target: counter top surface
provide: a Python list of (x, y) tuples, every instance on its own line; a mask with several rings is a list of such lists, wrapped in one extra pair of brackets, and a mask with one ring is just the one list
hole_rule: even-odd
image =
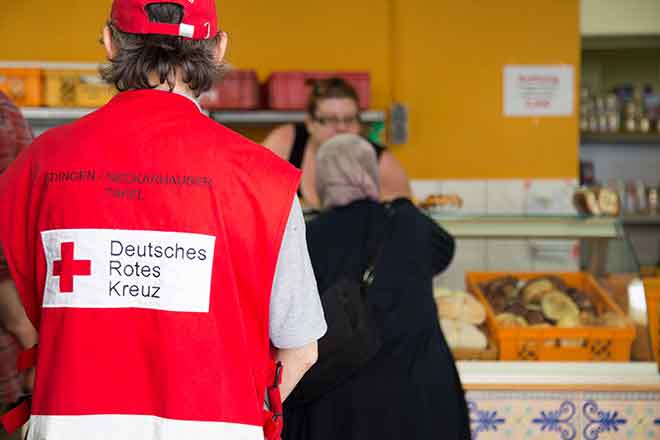
[(458, 361), (457, 366), (462, 382), (467, 389), (578, 389), (609, 390), (631, 390), (660, 391), (660, 377), (657, 364), (650, 362), (611, 363), (599, 362), (588, 363), (538, 362), (496, 362)]

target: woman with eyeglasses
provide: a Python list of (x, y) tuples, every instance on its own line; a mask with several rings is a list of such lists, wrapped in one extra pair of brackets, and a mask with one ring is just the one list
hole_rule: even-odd
[[(304, 123), (286, 125), (278, 127), (268, 135), (262, 144), (303, 171), (299, 191), (305, 207), (316, 208), (320, 206), (319, 198), (315, 188), (315, 177), (316, 153), (321, 145), (335, 135), (345, 133), (360, 134), (363, 127), (360, 119), (358, 95), (352, 86), (340, 78), (331, 78), (317, 81), (313, 84), (307, 107), (307, 116)], [(396, 158), (382, 146), (375, 143), (371, 143), (378, 157), (382, 200), (390, 200), (400, 197), (410, 198), (411, 194), (408, 178), (403, 168)]]

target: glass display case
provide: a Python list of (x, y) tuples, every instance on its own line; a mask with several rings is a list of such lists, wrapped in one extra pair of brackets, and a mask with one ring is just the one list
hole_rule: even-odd
[[(487, 306), (486, 322), (478, 327), (487, 333), (488, 347), (482, 350), (463, 350), (452, 347), (462, 381), (467, 393), (473, 437), (481, 439), (526, 438), (596, 439), (619, 433), (631, 438), (660, 438), (660, 377), (650, 346), (644, 289), (638, 277), (640, 267), (621, 218), (562, 216), (430, 215), (458, 239), (458, 266), (450, 269), (461, 274), (441, 276), (435, 282), (436, 290), (447, 290), (442, 285), (463, 276), (465, 290)], [(544, 309), (553, 305), (534, 301), (534, 292), (528, 293), (517, 306), (515, 301), (497, 305), (490, 303), (497, 294), (488, 291), (489, 282), (515, 277), (518, 294), (522, 296), (531, 280), (547, 279), (554, 283), (552, 289), (565, 290), (565, 296), (574, 299), (578, 307), (564, 312), (569, 315), (585, 316), (583, 306), (592, 307), (597, 320), (606, 315), (615, 321), (565, 324), (563, 312)], [(529, 313), (530, 321), (520, 325), (506, 321), (516, 314)], [(561, 256), (542, 260), (531, 250), (545, 245), (546, 258), (553, 251)], [(486, 258), (469, 258), (461, 248), (486, 252)], [(590, 302), (582, 305), (574, 290), (580, 290)], [(623, 320), (611, 318), (619, 313)], [(532, 324), (534, 317), (543, 321)], [(553, 319), (543, 316), (549, 312)], [(552, 294), (561, 299), (562, 294)]]

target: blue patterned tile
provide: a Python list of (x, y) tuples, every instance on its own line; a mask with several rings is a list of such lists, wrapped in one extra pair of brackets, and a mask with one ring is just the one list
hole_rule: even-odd
[(619, 432), (619, 428), (627, 424), (627, 419), (620, 417), (618, 411), (607, 411), (599, 409), (598, 405), (594, 400), (589, 400), (584, 403), (582, 408), (585, 426), (583, 432), (584, 440), (598, 440), (601, 433)]
[(498, 411), (480, 410), (476, 402), (469, 399), (468, 404), (468, 408), (470, 416), (470, 422), (473, 440), (477, 439), (479, 434), (483, 432), (497, 432), (500, 427), (506, 423), (506, 419), (498, 415)]
[(573, 419), (576, 414), (576, 407), (574, 403), (570, 401), (565, 401), (560, 405), (559, 410), (541, 411), (540, 416), (532, 420), (532, 424), (539, 425), (541, 432), (555, 432), (560, 434), (561, 440), (575, 440), (577, 432), (574, 424)]

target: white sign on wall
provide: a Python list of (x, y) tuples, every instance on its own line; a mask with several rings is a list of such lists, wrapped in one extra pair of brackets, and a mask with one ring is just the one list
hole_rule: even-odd
[(574, 67), (570, 65), (509, 65), (504, 67), (503, 75), (504, 87), (503, 103), (504, 107), (504, 115), (509, 117), (524, 116), (569, 116), (573, 115), (574, 97)]

